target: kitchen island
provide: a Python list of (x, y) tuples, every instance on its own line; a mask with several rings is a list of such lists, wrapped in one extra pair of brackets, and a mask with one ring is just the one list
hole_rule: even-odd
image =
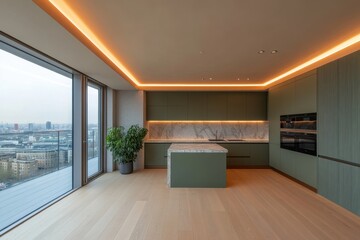
[(226, 187), (226, 154), (228, 150), (216, 144), (200, 144), (193, 143), (191, 144), (171, 144), (168, 150), (167, 165), (167, 182), (169, 187), (183, 187), (206, 188), (222, 188)]

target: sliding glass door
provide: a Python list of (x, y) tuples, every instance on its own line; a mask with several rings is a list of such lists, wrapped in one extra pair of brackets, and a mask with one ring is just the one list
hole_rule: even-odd
[(57, 67), (50, 63), (20, 49), (9, 45), (5, 38), (3, 42), (0, 37), (0, 197), (1, 201), (0, 212), (0, 232), (24, 218), (32, 214), (54, 200), (65, 194), (73, 189), (73, 147), (72, 92), (73, 84), (72, 73)]
[(102, 103), (102, 86), (96, 84), (92, 82), (88, 81), (87, 88), (87, 144), (87, 179), (91, 178), (99, 174), (103, 171), (103, 142), (102, 133), (103, 135), (102, 126), (103, 126), (102, 119), (102, 115), (103, 110)]

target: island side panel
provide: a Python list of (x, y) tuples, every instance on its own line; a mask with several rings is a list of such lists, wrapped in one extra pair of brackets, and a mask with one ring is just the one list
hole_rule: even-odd
[(171, 174), (170, 181), (170, 187), (178, 187), (201, 188), (226, 188), (226, 153), (197, 153), (175, 152), (171, 152), (171, 161), (170, 170)]

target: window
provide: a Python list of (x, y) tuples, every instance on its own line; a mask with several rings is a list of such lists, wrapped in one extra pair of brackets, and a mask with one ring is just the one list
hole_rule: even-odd
[(72, 106), (73, 82), (71, 73), (45, 61), (40, 58), (16, 47), (9, 45), (9, 41), (3, 41), (0, 37), (0, 197), (1, 201), (0, 214), (0, 232), (19, 220), (27, 216), (57, 198), (73, 189), (73, 123)]
[(103, 126), (102, 121), (102, 87), (92, 82), (88, 81), (87, 88), (87, 174), (88, 178), (95, 176), (102, 172), (103, 168), (102, 167), (102, 131), (101, 126)]

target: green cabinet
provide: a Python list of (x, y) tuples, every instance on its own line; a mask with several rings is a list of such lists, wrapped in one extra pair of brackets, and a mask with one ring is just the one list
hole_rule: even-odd
[(267, 118), (267, 93), (259, 92), (256, 92), (252, 93), (246, 93), (246, 101), (245, 99), (246, 105), (246, 114), (245, 119), (248, 120), (266, 120)]
[(240, 119), (244, 120), (247, 119), (246, 108), (247, 110), (246, 97), (246, 93), (240, 93), (232, 92), (227, 94), (227, 119), (230, 120), (235, 120)]
[(338, 90), (339, 86), (338, 79), (338, 62), (334, 61), (319, 68), (318, 71), (318, 109), (317, 113), (318, 129), (318, 155), (324, 155), (335, 158), (338, 158), (339, 154), (339, 127), (339, 113), (338, 115), (339, 107), (339, 95)]
[(167, 110), (166, 112), (167, 120), (187, 120), (187, 115), (188, 97), (186, 92), (171, 92), (173, 93), (168, 93), (167, 100)]
[(360, 167), (356, 167), (322, 158), (320, 156), (318, 163), (319, 164), (318, 193), (336, 203), (359, 215), (360, 215)]
[(336, 158), (347, 161), (356, 163), (360, 163), (360, 138), (358, 133), (360, 132), (360, 51), (359, 51), (319, 68), (318, 83), (318, 123), (319, 135), (318, 133), (319, 149), (318, 154), (324, 156)]
[(227, 157), (227, 168), (253, 167), (268, 167), (269, 163), (269, 147), (267, 143), (222, 143), (218, 145), (220, 145), (228, 150)]
[(264, 166), (269, 166), (269, 144), (249, 144), (251, 149), (251, 165), (249, 162), (249, 165)]
[(167, 166), (167, 151), (171, 144), (165, 143), (145, 143), (144, 150), (145, 148), (145, 168), (166, 168)]
[(207, 98), (206, 104), (207, 102), (206, 109), (207, 109), (206, 120), (226, 120), (227, 116), (227, 97), (226, 93), (218, 92), (213, 92), (211, 93), (207, 93)]
[(268, 114), (269, 118), (269, 165), (274, 168), (307, 184), (315, 188), (317, 187), (317, 157), (280, 148), (280, 115), (312, 112), (316, 112), (317, 96), (317, 76), (316, 71), (311, 71), (295, 78), (289, 82), (285, 82), (274, 87), (269, 90), (269, 96), (268, 100), (269, 104)]
[(318, 69), (318, 152), (319, 156), (318, 161), (318, 192), (325, 197), (359, 215), (360, 215), (360, 167), (356, 164), (360, 164), (360, 138), (359, 136), (360, 128), (360, 51), (359, 51), (327, 64)]
[(267, 92), (147, 92), (146, 97), (146, 113), (147, 120), (267, 120)]
[(146, 107), (147, 105), (146, 114), (146, 118), (149, 120), (167, 120), (167, 113), (166, 115), (167, 109), (167, 93), (165, 92), (148, 92), (146, 95)]
[(207, 108), (206, 110), (207, 102), (207, 96), (205, 92), (189, 92), (188, 95), (188, 99), (187, 114), (188, 120), (203, 120), (207, 119)]

